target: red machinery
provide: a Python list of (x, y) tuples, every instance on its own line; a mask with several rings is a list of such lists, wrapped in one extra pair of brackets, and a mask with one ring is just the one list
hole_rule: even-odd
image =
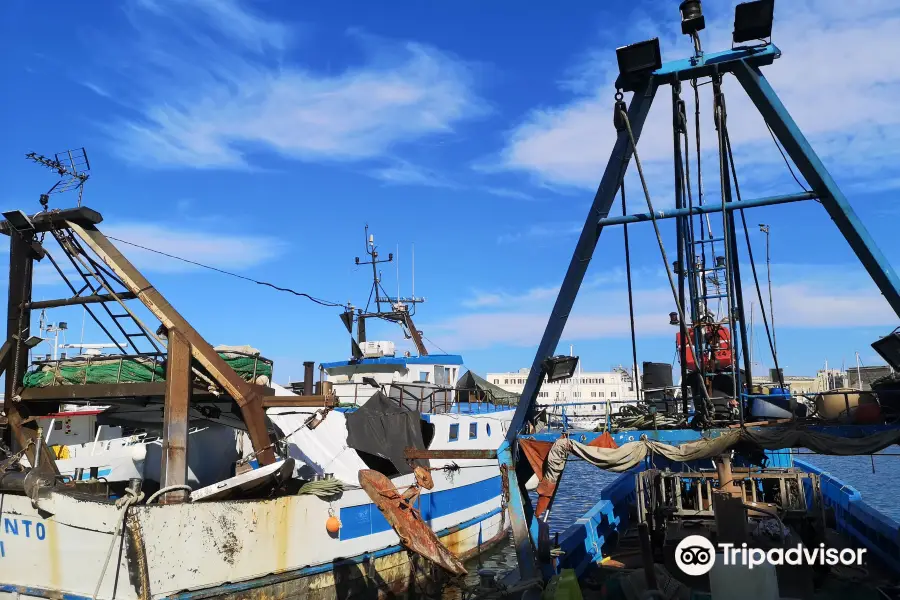
[[(703, 339), (701, 347), (705, 349), (703, 360), (704, 367), (708, 373), (730, 369), (734, 364), (731, 348), (731, 336), (730, 331), (725, 325), (709, 324), (701, 327)], [(694, 349), (695, 329), (691, 327), (688, 331), (689, 342), (685, 351), (685, 358), (686, 366), (689, 371), (696, 371), (698, 367)], [(676, 346), (679, 358), (681, 355), (681, 349), (682, 341), (680, 331), (676, 335)]]

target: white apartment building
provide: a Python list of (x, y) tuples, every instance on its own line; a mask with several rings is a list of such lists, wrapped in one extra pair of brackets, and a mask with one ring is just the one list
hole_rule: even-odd
[[(578, 372), (571, 378), (551, 383), (544, 381), (538, 399), (538, 404), (573, 403), (586, 403), (593, 402), (604, 403), (608, 400), (615, 402), (622, 401), (636, 401), (637, 395), (632, 377), (624, 368), (618, 368), (608, 372)], [(522, 393), (530, 369), (524, 368), (516, 372), (496, 373), (487, 373), (486, 379), (505, 390), (515, 393)]]
[[(637, 399), (637, 392), (631, 375), (623, 368), (619, 367), (609, 372), (578, 372), (571, 378), (551, 383), (545, 380), (538, 395), (538, 406), (550, 406), (552, 420), (559, 419), (564, 413), (570, 428), (591, 430), (606, 420), (606, 415), (618, 412), (622, 403), (635, 403)], [(510, 392), (521, 394), (528, 376), (530, 369), (524, 368), (516, 372), (496, 373), (487, 373), (486, 380)]]

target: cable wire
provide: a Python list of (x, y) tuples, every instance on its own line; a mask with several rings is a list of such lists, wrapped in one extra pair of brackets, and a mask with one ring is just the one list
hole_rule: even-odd
[(804, 186), (795, 173), (789, 161), (775, 135), (768, 123), (766, 125), (771, 137), (796, 183), (803, 191), (808, 193), (811, 191)]
[(190, 264), (257, 284), (260, 285), (270, 287), (278, 291), (290, 293), (297, 296), (304, 297), (317, 304), (328, 307), (332, 307), (347, 308), (347, 304), (330, 301), (318, 298), (306, 293), (296, 291), (290, 288), (281, 287), (271, 283), (257, 280), (252, 278), (198, 262), (151, 248), (111, 236), (107, 236), (109, 239), (164, 256)]

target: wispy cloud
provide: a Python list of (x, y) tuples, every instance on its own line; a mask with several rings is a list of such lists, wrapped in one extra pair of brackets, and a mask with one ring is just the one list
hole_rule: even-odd
[[(847, 183), (894, 172), (900, 156), (900, 113), (893, 108), (900, 85), (900, 63), (890, 58), (900, 52), (900, 8), (890, 0), (872, 0), (852, 9), (841, 0), (799, 0), (777, 6), (774, 39), (785, 55), (764, 72), (828, 166), (841, 168)], [(614, 49), (624, 41), (660, 36), (665, 59), (690, 54), (688, 44), (669, 11), (652, 16), (637, 9), (625, 20), (634, 24), (629, 30), (606, 34), (565, 77), (559, 87), (573, 94), (569, 102), (536, 108), (511, 130), (498, 162), (500, 167), (532, 174), (541, 181), (584, 188), (595, 188), (615, 138), (611, 123), (613, 82), (617, 72)], [(730, 129), (740, 173), (746, 177), (745, 191), (767, 191), (775, 183), (791, 181), (762, 121), (734, 78), (726, 78), (725, 88), (729, 103)], [(666, 96), (659, 96), (649, 116), (639, 148), (661, 206), (671, 203), (671, 110)], [(703, 2), (708, 24), (703, 34), (706, 49), (729, 47), (734, 1)], [(714, 160), (715, 137), (711, 115), (710, 87), (701, 88), (703, 150)], [(708, 191), (715, 193), (717, 183), (708, 170)], [(687, 87), (684, 97), (693, 113), (692, 92)]]
[(264, 18), (251, 12), (241, 0), (136, 0), (137, 6), (161, 16), (171, 17), (177, 13), (185, 14), (194, 21), (202, 21), (228, 38), (241, 43), (243, 47), (259, 52), (268, 48), (283, 49), (289, 40), (289, 29), (284, 25)]
[(415, 185), (429, 187), (456, 188), (461, 187), (434, 170), (417, 165), (404, 160), (397, 159), (389, 165), (368, 171), (369, 175), (390, 185)]
[[(116, 122), (107, 132), (124, 158), (152, 167), (243, 168), (253, 167), (252, 154), (264, 150), (290, 158), (311, 161), (359, 161), (383, 156), (397, 146), (430, 136), (451, 134), (458, 123), (484, 114), (487, 108), (474, 92), (471, 65), (428, 45), (411, 42), (392, 42), (354, 31), (347, 34), (364, 52), (365, 62), (336, 73), (321, 73), (290, 61), (287, 52), (281, 52), (275, 61), (262, 51), (266, 48), (285, 49), (285, 26), (250, 12), (240, 0), (188, 2), (184, 0), (143, 0), (137, 6), (135, 43), (121, 50), (130, 64), (124, 73), (132, 78), (127, 92), (140, 116)], [(212, 28), (218, 36), (193, 34), (184, 23)], [(138, 17), (149, 11), (158, 18), (149, 21)]]
[(583, 224), (575, 222), (563, 222), (561, 223), (541, 223), (528, 226), (519, 230), (501, 234), (497, 238), (497, 244), (507, 244), (519, 241), (532, 240), (537, 240), (549, 238), (563, 238), (576, 235), (582, 231)]
[[(174, 228), (157, 224), (112, 221), (104, 226), (104, 232), (109, 236), (218, 268), (234, 271), (240, 271), (266, 262), (282, 254), (286, 249), (285, 242), (264, 236)], [(199, 267), (127, 244), (119, 244), (121, 252), (140, 269), (150, 272), (167, 273), (179, 273), (197, 270)]]
[[(773, 267), (773, 292), (778, 330), (815, 328), (832, 329), (896, 325), (897, 317), (869, 279), (856, 265), (817, 265), (777, 264)], [(468, 312), (437, 322), (425, 325), (435, 341), (443, 346), (463, 350), (505, 346), (533, 347), (540, 339), (558, 292), (558, 286), (545, 286), (518, 291), (478, 291), (462, 303)], [(624, 273), (619, 269), (598, 274), (586, 281), (564, 331), (563, 340), (571, 341), (624, 338), (630, 336), (627, 296), (623, 283)], [(641, 337), (672, 336), (667, 314), (675, 309), (671, 291), (662, 272), (644, 270), (634, 273), (634, 299), (636, 332)], [(744, 283), (745, 303), (757, 302), (750, 278)], [(840, 273), (841, 286), (835, 286), (834, 273)], [(767, 293), (764, 287), (762, 292), (767, 301)]]
[(109, 92), (100, 86), (93, 83), (89, 81), (82, 81), (81, 84), (82, 85), (99, 96), (106, 98), (110, 98), (111, 96)]

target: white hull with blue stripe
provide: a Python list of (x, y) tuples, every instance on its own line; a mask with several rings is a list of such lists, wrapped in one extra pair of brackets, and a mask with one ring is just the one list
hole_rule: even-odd
[[(434, 573), (427, 562), (407, 551), (365, 491), (358, 488), (346, 489), (338, 500), (330, 502), (311, 495), (286, 496), (267, 500), (201, 502), (170, 505), (139, 505), (129, 508), (121, 536), (113, 535), (123, 511), (112, 502), (85, 501), (54, 491), (34, 505), (26, 495), (0, 495), (0, 598), (41, 597), (91, 598), (99, 580), (99, 598), (227, 597), (244, 598), (337, 598), (368, 597), (398, 592), (412, 585), (425, 585)], [(497, 460), (457, 460), (458, 470), (439, 470), (451, 461), (432, 461), (434, 489), (424, 490), (417, 504), (425, 521), (453, 553), (466, 559), (506, 536), (507, 522)], [(506, 412), (483, 416), (428, 415), (436, 430), (430, 449), (497, 448), (505, 433)], [(327, 533), (325, 523), (331, 513), (343, 523), (337, 535)], [(391, 478), (401, 491), (415, 482), (414, 474)], [(111, 561), (101, 579), (103, 560), (112, 544)], [(326, 420), (340, 421), (339, 412), (331, 412)], [(335, 437), (325, 426), (318, 436)]]

